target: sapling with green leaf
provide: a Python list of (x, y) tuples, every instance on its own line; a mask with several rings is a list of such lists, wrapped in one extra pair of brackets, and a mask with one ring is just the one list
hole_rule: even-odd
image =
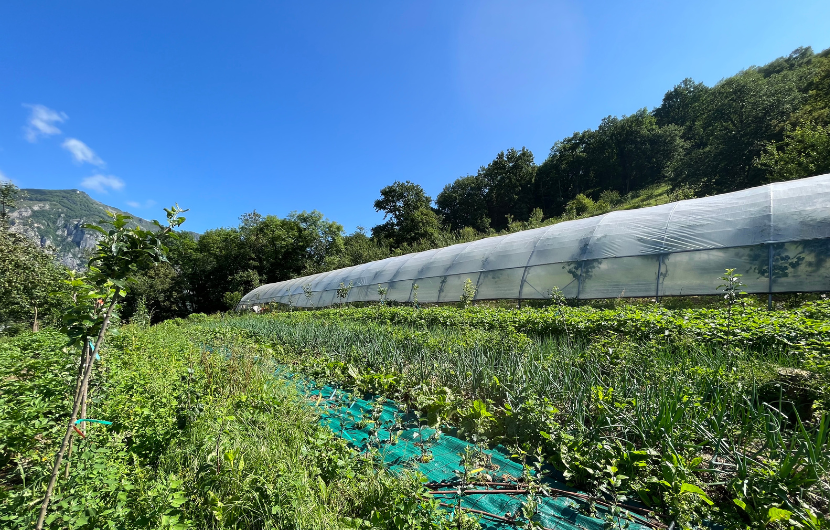
[(341, 306), (342, 307), (348, 297), (350, 292), (353, 287), (353, 282), (351, 281), (347, 284), (341, 282), (339, 286), (336, 291), (336, 295), (338, 299)]
[(733, 307), (740, 300), (740, 296), (748, 294), (741, 289), (746, 285), (740, 281), (742, 274), (736, 274), (734, 268), (729, 268), (725, 270), (725, 274), (719, 278), (723, 282), (716, 289), (722, 291), (727, 308), (727, 327), (726, 346), (729, 348), (731, 341)]
[(468, 307), (474, 299), (476, 294), (477, 288), (470, 278), (467, 278), (464, 283), (462, 287), (462, 293), (460, 297), (460, 306), (463, 308)]
[(388, 290), (387, 286), (379, 285), (377, 289), (377, 292), (379, 296), (380, 300), (380, 305), (383, 306), (386, 304), (386, 297)]
[(102, 226), (89, 224), (84, 227), (102, 235), (88, 264), (88, 272), (85, 277), (73, 276), (68, 280), (74, 302), (64, 317), (64, 332), (70, 337), (71, 345), (82, 348), (78, 381), (72, 409), (64, 438), (57, 453), (53, 469), (41, 507), (36, 529), (42, 529), (63, 458), (71, 439), (78, 415), (83, 408), (95, 358), (103, 346), (107, 329), (111, 322), (118, 303), (125, 297), (129, 283), (138, 273), (166, 260), (167, 248), (164, 244), (164, 238), (171, 235), (186, 219), (179, 215), (187, 211), (176, 205), (165, 211), (167, 215), (167, 225), (154, 221), (156, 231), (147, 230), (140, 227), (129, 228), (130, 216), (107, 212), (109, 219), (101, 221)]
[(308, 307), (313, 307), (311, 300), (313, 296), (313, 292), (311, 283), (307, 283), (302, 286), (303, 293), (306, 299)]

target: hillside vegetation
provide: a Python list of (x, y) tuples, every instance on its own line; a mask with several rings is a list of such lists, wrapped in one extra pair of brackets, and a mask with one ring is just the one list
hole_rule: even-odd
[[(56, 256), (59, 263), (73, 270), (79, 270), (86, 261), (86, 255), (95, 245), (98, 239), (95, 232), (85, 229), (84, 224), (95, 223), (106, 216), (106, 212), (127, 214), (121, 210), (96, 201), (84, 192), (77, 190), (61, 190), (23, 189), (19, 195), (16, 208), (8, 215), (12, 231), (26, 236), (33, 242)], [(137, 225), (149, 230), (153, 226), (149, 221), (133, 216), (131, 225)]]
[(387, 216), (384, 224), (345, 235), (342, 226), (318, 212), (295, 212), (283, 218), (255, 212), (243, 215), (238, 226), (207, 231), (198, 241), (177, 242), (171, 253), (171, 263), (142, 278), (134, 291), (128, 311), (143, 297), (157, 319), (182, 316), (192, 311), (212, 312), (232, 307), (241, 296), (256, 286), (389, 257), (618, 210), (651, 206), (673, 201), (738, 190), (775, 181), (806, 177), (830, 171), (830, 49), (815, 55), (810, 48), (802, 48), (761, 67), (751, 67), (710, 87), (687, 78), (666, 92), (661, 104), (652, 110), (642, 109), (621, 117), (607, 116), (598, 126), (557, 141), (540, 164), (528, 149), (507, 149), (473, 173), (449, 183), (433, 201), (417, 183), (397, 181), (382, 189), (373, 207)]

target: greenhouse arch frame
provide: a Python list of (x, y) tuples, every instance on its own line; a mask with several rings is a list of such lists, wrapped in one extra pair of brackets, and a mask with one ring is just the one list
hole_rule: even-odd
[[(718, 279), (728, 267), (740, 273), (747, 293), (830, 292), (830, 174), (791, 181), (779, 182), (735, 192), (640, 209), (615, 211), (596, 216), (386, 259), (261, 286), (243, 296), (238, 308), (277, 303), (301, 307), (326, 307), (337, 303), (381, 301), (380, 287), (385, 289), (385, 301), (430, 303), (459, 302), (467, 278), (476, 285), (475, 300), (518, 299), (545, 299), (556, 286), (567, 298), (584, 299), (710, 295), (717, 293)], [(346, 297), (337, 297), (341, 285), (350, 287)]]

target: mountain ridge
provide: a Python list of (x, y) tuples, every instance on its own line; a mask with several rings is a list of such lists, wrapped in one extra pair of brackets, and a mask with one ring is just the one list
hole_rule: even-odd
[(152, 222), (115, 207), (109, 206), (94, 199), (85, 192), (75, 189), (56, 190), (28, 188), (22, 189), (15, 208), (9, 214), (11, 230), (25, 236), (54, 255), (61, 264), (73, 270), (81, 270), (88, 259), (88, 255), (98, 242), (100, 235), (95, 231), (84, 228), (84, 224), (97, 223), (107, 217), (107, 212), (124, 214), (132, 218), (131, 225), (151, 230), (155, 226)]

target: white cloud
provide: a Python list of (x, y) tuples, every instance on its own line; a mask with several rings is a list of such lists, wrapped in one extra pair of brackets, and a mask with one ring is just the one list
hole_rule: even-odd
[(56, 127), (54, 123), (63, 123), (68, 117), (65, 113), (56, 111), (39, 104), (32, 105), (24, 104), (24, 107), (31, 108), (31, 113), (28, 119), (28, 123), (24, 130), (26, 139), (30, 142), (36, 142), (39, 136), (44, 137), (61, 133), (61, 130)]
[(131, 207), (134, 208), (149, 208), (155, 205), (157, 203), (153, 200), (147, 200), (144, 204), (141, 203), (137, 201), (127, 201), (126, 204)]
[(125, 184), (122, 180), (115, 176), (111, 175), (102, 175), (98, 174), (86, 178), (81, 182), (81, 186), (102, 193), (107, 193), (107, 188), (114, 190), (119, 190), (123, 188)]
[(80, 163), (89, 163), (100, 167), (106, 164), (97, 156), (93, 150), (80, 140), (73, 138), (68, 138), (63, 142), (62, 147), (70, 152), (75, 160)]

